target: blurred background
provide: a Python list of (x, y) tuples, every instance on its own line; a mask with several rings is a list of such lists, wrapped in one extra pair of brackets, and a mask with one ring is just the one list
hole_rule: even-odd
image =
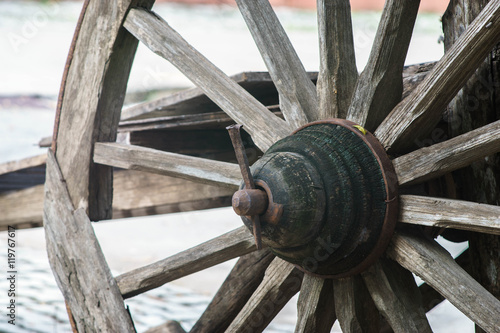
[[(0, 163), (16, 160), (44, 153), (44, 149), (38, 146), (40, 140), (51, 136), (58, 92), (67, 54), (82, 5), (81, 1), (17, 1), (0, 1), (0, 121)], [(241, 222), (229, 207), (223, 209), (118, 220), (93, 224), (113, 274), (118, 274), (159, 260), (240, 226)], [(266, 71), (265, 66), (240, 14), (232, 0), (185, 0), (184, 3), (160, 1), (153, 7), (164, 19), (196, 48), (229, 75), (245, 71)], [(56, 285), (46, 257), (43, 228), (17, 230), (18, 267), (17, 324), (14, 328), (1, 315), (0, 332), (69, 332), (70, 328), (62, 296)], [(229, 262), (185, 278), (127, 301), (138, 331), (142, 332), (169, 319), (179, 320), (186, 330), (192, 326), (229, 271), (233, 262)], [(163, 96), (171, 92), (191, 87), (191, 83), (170, 64), (140, 45), (133, 66), (126, 99), (128, 105)], [(277, 0), (272, 2), (281, 21), (307, 70), (317, 72), (319, 65), (316, 13), (314, 8), (316, 0)], [(443, 55), (443, 45), (439, 43), (442, 34), (440, 17), (448, 1), (422, 1), (406, 63), (411, 64), (437, 60)], [(384, 0), (351, 1), (357, 67), (360, 72), (366, 63), (381, 13)], [(446, 301), (427, 314), (435, 332), (473, 332), (473, 324)], [(293, 332), (296, 314), (296, 296), (265, 332)], [(466, 244), (446, 245), (456, 256)], [(0, 250), (1, 266), (7, 265), (6, 250)], [(6, 244), (6, 232), (0, 232), (0, 244)], [(7, 290), (6, 280), (1, 278), (0, 290)], [(333, 331), (340, 332), (337, 323)]]

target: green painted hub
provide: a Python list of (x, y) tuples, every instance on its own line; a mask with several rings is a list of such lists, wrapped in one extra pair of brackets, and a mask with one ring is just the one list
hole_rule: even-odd
[[(297, 131), (292, 135), (279, 141), (270, 148), (261, 159), (252, 166), (252, 173), (255, 180), (265, 181), (272, 194), (274, 203), (283, 204), (283, 213), (277, 224), (268, 223), (262, 218), (262, 241), (278, 256), (298, 266), (309, 273), (327, 276), (344, 276), (357, 273), (371, 264), (384, 249), (393, 231), (395, 218), (388, 222), (389, 202), (392, 207), (395, 201), (394, 173), (387, 177), (387, 167), (393, 173), (392, 166), (381, 146), (374, 150), (373, 144), (380, 145), (370, 133), (364, 134), (353, 126), (353, 123), (343, 120), (332, 120), (327, 122), (313, 123)], [(243, 216), (244, 223), (252, 230), (251, 220)]]

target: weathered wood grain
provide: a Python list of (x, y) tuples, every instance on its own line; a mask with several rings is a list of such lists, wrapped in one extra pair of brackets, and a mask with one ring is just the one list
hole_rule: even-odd
[(47, 162), (47, 178), (45, 190), (44, 223), (49, 261), (58, 285), (70, 307), (74, 320), (79, 332), (101, 331), (116, 332), (135, 332), (132, 321), (124, 306), (120, 292), (107, 264), (88, 217), (83, 209), (79, 208), (75, 210), (56, 159), (50, 151)]
[(41, 154), (39, 155), (14, 161), (10, 161), (5, 163), (0, 163), (0, 176), (5, 174), (14, 172), (33, 167), (45, 165), (47, 158), (47, 154)]
[(298, 312), (298, 317), (295, 329), (295, 333), (304, 332), (326, 333), (330, 332), (333, 325), (336, 319), (333, 289), (333, 280), (326, 279), (305, 274), (303, 279), (297, 304)]
[[(132, 170), (115, 171), (113, 183), (114, 188), (113, 207), (113, 218), (118, 218), (140, 216), (223, 207), (231, 205), (231, 199), (234, 189), (207, 185), (178, 178)], [(0, 195), (0, 207), (2, 207), (0, 217), (0, 230), (7, 229), (8, 225), (24, 228), (38, 227), (42, 225), (43, 215), (44, 185), (38, 185), (29, 188)]]
[[(451, 136), (456, 136), (486, 125), (495, 120), (500, 120), (500, 115), (498, 111), (500, 107), (500, 64), (498, 55), (500, 54), (500, 45), (497, 44), (479, 67), (447, 107), (447, 114), (448, 130)], [(457, 184), (458, 196), (464, 200), (500, 206), (500, 154), (498, 153), (477, 161), (466, 167), (454, 172), (454, 180)], [(498, 299), (500, 299), (500, 235), (469, 232), (468, 237), (472, 268), (471, 275)], [(445, 50), (450, 48), (468, 26), (487, 4), (489, 0), (451, 0), (449, 5), (442, 19), (443, 25)], [(476, 325), (474, 333), (483, 333), (484, 331)]]
[(429, 133), (438, 122), (444, 109), (470, 76), (482, 62), (488, 53), (500, 39), (500, 0), (492, 0), (488, 4), (462, 35), (438, 62), (432, 71), (417, 88), (412, 94), (396, 106), (375, 131), (375, 135), (387, 149), (400, 149), (413, 145), (415, 140)]
[(382, 257), (381, 259), (364, 272), (362, 274), (365, 283), (375, 304), (395, 332), (413, 332), (417, 333), (432, 332), (424, 311), (420, 292), (411, 273), (391, 260)]
[(191, 330), (190, 333), (199, 333), (224, 332), (234, 319), (243, 307), (262, 281), (266, 270), (269, 265), (275, 256), (267, 249), (251, 253), (241, 257), (236, 264), (201, 316)]
[(395, 233), (387, 252), (390, 257), (401, 265), (417, 275), (439, 292), (451, 303), (478, 325), (488, 332), (500, 332), (500, 302), (458, 265), (446, 250), (434, 241), (414, 233), (401, 231)]
[(335, 1), (317, 0), (318, 29), (320, 52), (320, 67), (317, 85), (317, 92), (319, 103), (319, 119), (334, 118), (346, 118), (352, 95), (358, 76), (355, 59), (350, 3), (348, 0)]
[(268, 0), (235, 0), (259, 50), (279, 93), (281, 109), (286, 120), (293, 130), (311, 121), (318, 119), (318, 106), (316, 90), (282, 26), (272, 8)]
[(110, 168), (92, 164), (92, 149), (95, 141), (115, 141), (117, 128), (129, 74), (137, 45), (137, 40), (120, 26), (130, 6), (140, 5), (147, 8), (152, 6), (153, 0), (130, 0), (115, 2), (90, 0), (82, 15), (81, 28), (75, 36), (73, 50), (68, 59), (68, 67), (62, 87), (53, 138), (53, 146), (74, 205), (88, 210), (91, 220), (107, 219), (111, 217), (112, 191), (112, 172)]
[(0, 194), (0, 205), (1, 209), (0, 220), (0, 230), (6, 230), (8, 225), (17, 226), (24, 223), (33, 223), (33, 226), (40, 226), (42, 221), (44, 185), (39, 185), (18, 191)]
[(380, 315), (360, 275), (351, 277), (343, 278), (333, 280), (334, 284), (334, 298), (336, 315), (343, 333), (371, 332), (376, 333), (380, 332)]
[(427, 147), (423, 148), (397, 158), (392, 161), (398, 177), (399, 185), (420, 183), (430, 179), (435, 178), (468, 165), (475, 161), (500, 151), (500, 120), (490, 124), (440, 143)]
[(262, 282), (246, 304), (225, 332), (239, 332), (243, 331), (262, 332), (270, 322), (286, 304), (300, 289), (303, 275), (304, 274), (291, 264), (279, 258), (275, 258), (266, 271), (264, 278)]
[(356, 122), (373, 132), (380, 123), (401, 100), (403, 91), (402, 72), (419, 6), (420, 0), (401, 1), (397, 0), (390, 0), (385, 2), (384, 8), (375, 39), (366, 67), (361, 74), (356, 85), (346, 119)]
[(400, 195), (400, 209), (399, 222), (442, 228), (452, 228), (493, 234), (500, 235), (500, 207), (497, 206), (457, 200), (427, 197), (412, 195)]
[[(126, 108), (122, 111), (122, 120), (135, 120), (169, 116), (195, 114), (221, 111), (221, 109), (205, 95), (201, 89), (197, 88), (191, 88), (185, 90), (179, 91), (158, 99), (142, 103)], [(264, 105), (279, 105), (279, 98), (276, 88), (268, 72), (242, 72), (229, 77), (247, 91)], [(308, 77), (313, 83), (317, 81), (318, 72), (308, 72)]]
[(183, 179), (134, 170), (122, 170), (114, 173), (114, 181), (113, 218), (150, 215), (168, 213), (168, 207), (174, 212), (194, 210), (199, 205), (200, 209), (206, 209), (215, 207), (219, 207), (218, 202), (219, 198), (221, 203), (226, 202), (226, 206), (230, 206), (231, 200), (234, 190), (222, 187), (208, 185)]
[[(165, 97), (126, 108), (122, 112), (122, 116), (119, 131), (126, 130), (121, 125), (126, 126), (140, 120), (152, 122), (156, 119), (160, 120), (164, 117), (170, 117), (174, 120), (176, 116), (189, 118), (199, 116), (203, 113), (215, 113), (222, 110), (206, 96), (200, 88), (193, 88), (169, 95)], [(276, 106), (279, 102), (278, 94), (268, 72), (245, 72), (230, 77), (262, 103), (272, 110), (277, 111)], [(403, 97), (407, 96), (423, 79), (436, 62), (427, 63), (405, 66), (403, 70)], [(351, 71), (356, 75), (350, 84), (343, 77), (347, 65), (336, 67), (330, 63), (329, 71), (335, 70), (338, 74), (336, 81), (341, 82), (346, 81), (346, 85), (352, 85), (351, 90), (346, 90), (343, 84), (339, 86), (335, 95), (326, 99), (326, 101), (335, 101), (334, 97), (344, 101), (341, 106), (343, 118), (345, 118), (357, 75), (356, 69)], [(318, 81), (319, 72), (307, 72), (309, 79), (314, 83)], [(337, 51), (333, 46), (326, 57), (332, 62), (335, 55)], [(326, 2), (326, 11), (333, 5), (336, 9), (336, 2)], [(328, 79), (331, 85), (335, 76), (328, 75), (323, 79)], [(333, 116), (333, 114), (319, 116), (323, 118)], [(329, 24), (335, 21), (330, 19), (326, 21)], [(352, 61), (350, 55), (345, 57)], [(332, 87), (331, 94), (336, 91)], [(332, 14), (325, 13), (327, 17)]]
[(226, 261), (246, 254), (256, 250), (252, 234), (243, 226), (199, 245), (157, 262), (131, 271), (116, 277), (117, 283), (124, 298), (128, 298), (158, 287), (166, 283)]
[(191, 46), (174, 30), (162, 19), (152, 12), (142, 9), (131, 9), (123, 26), (154, 52), (168, 60), (201, 89), (232, 118), (238, 123), (243, 124), (252, 137), (259, 148), (264, 151), (272, 144), (290, 133), (290, 129), (286, 122), (272, 114), (259, 102), (240, 86), (232, 80)]
[(97, 163), (121, 168), (128, 169), (152, 172), (165, 175), (178, 177), (189, 180), (200, 182), (206, 184), (222, 186), (237, 190), (241, 182), (241, 176), (238, 165), (230, 163), (210, 160), (178, 154), (166, 152), (144, 147), (115, 143), (96, 143), (94, 151), (94, 162)]

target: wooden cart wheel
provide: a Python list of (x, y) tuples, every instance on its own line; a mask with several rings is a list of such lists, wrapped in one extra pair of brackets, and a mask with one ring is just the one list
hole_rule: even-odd
[[(408, 224), (454, 228), (500, 235), (500, 207), (442, 198), (396, 193), (400, 188), (411, 194), (410, 187), (446, 174), (500, 150), (500, 121), (426, 148), (416, 148), (414, 142), (428, 134), (436, 125), (444, 109), (500, 38), (500, 0), (492, 0), (410, 95), (401, 101), (403, 65), (420, 1), (387, 0), (367, 66), (359, 76), (355, 65), (349, 1), (318, 0), (318, 12), (321, 62), (317, 88), (311, 81), (267, 0), (236, 0), (278, 90), (284, 120), (276, 116), (200, 54), (151, 9), (153, 0), (99, 1), (90, 0), (85, 3), (68, 61), (60, 96), (52, 147), (48, 158), (44, 219), (49, 257), (54, 274), (68, 304), (75, 330), (82, 331), (134, 332), (133, 322), (123, 305), (123, 300), (181, 277), (236, 257), (241, 257), (192, 331), (262, 331), (293, 295), (300, 291), (296, 332), (328, 332), (337, 319), (345, 332), (392, 330), (399, 332), (430, 332), (420, 292), (410, 272), (415, 273), (487, 332), (500, 332), (500, 302), (471, 277), (440, 245), (423, 234), (421, 227)], [(243, 216), (244, 226), (172, 257), (113, 278), (89, 222), (111, 218), (112, 197), (112, 166), (148, 171), (239, 190), (239, 202), (232, 202)], [(242, 124), (264, 155), (252, 168), (256, 193), (242, 183), (239, 165), (116, 143), (117, 128), (137, 39), (176, 66), (237, 123)], [(251, 232), (258, 216), (264, 249), (257, 251)]]

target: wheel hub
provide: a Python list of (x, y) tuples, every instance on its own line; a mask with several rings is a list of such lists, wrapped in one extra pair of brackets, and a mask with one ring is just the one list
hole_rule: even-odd
[(375, 137), (350, 121), (338, 119), (312, 123), (295, 131), (292, 135), (277, 142), (251, 168), (257, 189), (247, 191), (243, 185), (233, 198), (233, 207), (248, 228), (252, 229), (252, 221), (248, 215), (258, 214), (260, 218), (262, 241), (278, 256), (296, 265), (303, 270), (312, 274), (333, 277), (340, 277), (359, 273), (375, 261), (385, 249), (394, 229), (397, 216), (397, 179), (391, 163), (383, 148)]

